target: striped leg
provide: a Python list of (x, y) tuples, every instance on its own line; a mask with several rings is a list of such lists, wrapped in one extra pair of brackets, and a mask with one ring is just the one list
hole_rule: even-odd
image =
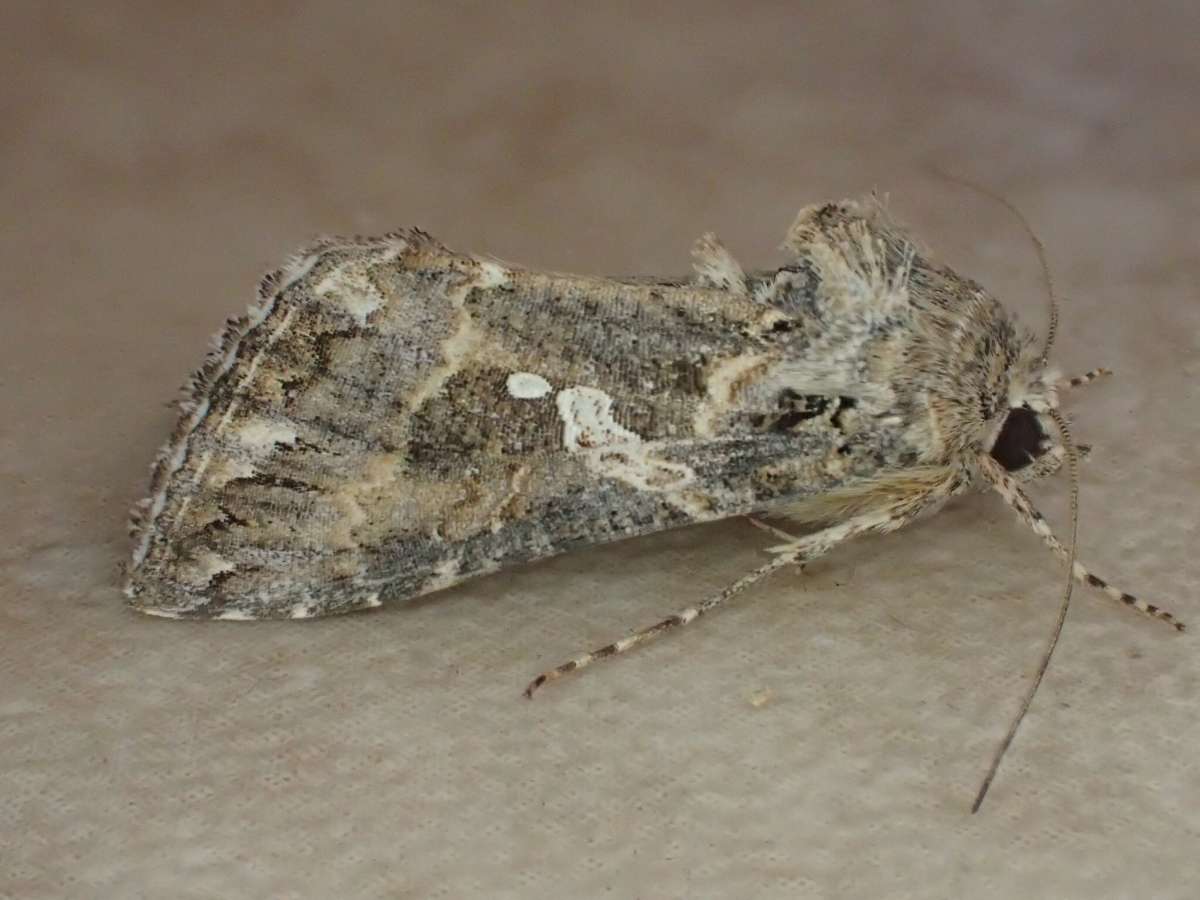
[[(1055, 445), (1029, 465), (1010, 474), (1019, 482), (1025, 483), (1053, 475), (1059, 471), (1065, 460), (1065, 453), (1061, 445)], [(1082, 444), (1077, 447), (1077, 453), (1080, 461), (1086, 460), (1092, 451), (1091, 445)]]
[(1080, 375), (1069, 378), (1065, 378), (1057, 385), (1061, 389), (1073, 389), (1087, 384), (1101, 377), (1113, 375), (1112, 370), (1101, 367), (1086, 372)]
[(847, 539), (871, 530), (890, 530), (903, 522), (899, 517), (876, 513), (869, 516), (862, 516), (800, 538), (785, 534), (787, 543), (770, 549), (775, 558), (732, 583), (723, 590), (700, 603), (672, 615), (655, 624), (560, 665), (538, 676), (525, 688), (525, 695), (530, 698), (538, 688), (567, 674), (584, 668), (600, 660), (620, 654), (673, 628), (685, 626), (775, 571), (790, 564), (800, 564), (820, 557)]
[[(995, 461), (986, 456), (981, 458), (981, 465), (989, 467), (988, 477), (997, 491), (1031, 529), (1040, 536), (1055, 554), (1065, 561), (1069, 559), (1069, 552), (1054, 535), (1045, 519), (1034, 507), (1028, 497), (1013, 478)], [(1180, 632), (1186, 627), (1169, 612), (1119, 589), (1090, 572), (1080, 562), (1075, 562), (1071, 573), (1078, 582), (1099, 589), (1113, 599), (1141, 612), (1172, 625)]]

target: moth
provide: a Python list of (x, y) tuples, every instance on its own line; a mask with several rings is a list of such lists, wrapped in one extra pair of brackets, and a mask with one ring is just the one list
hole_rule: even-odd
[[(933, 260), (874, 199), (817, 205), (802, 210), (786, 236), (787, 261), (774, 270), (747, 273), (712, 234), (698, 240), (691, 279), (598, 278), (545, 273), (450, 250), (417, 229), (372, 238), (326, 239), (306, 248), (261, 283), (258, 302), (228, 323), (182, 394), (178, 424), (153, 466), (149, 496), (136, 507), (126, 593), (132, 608), (162, 617), (223, 619), (308, 618), (361, 610), (443, 589), (475, 576), (591, 545), (739, 515), (787, 521), (802, 534), (767, 526), (782, 538), (769, 561), (720, 592), (660, 622), (539, 676), (528, 689), (685, 624), (782, 566), (810, 562), (857, 535), (895, 530), (975, 487), (993, 487), (1058, 556), (1074, 559), (1030, 502), (1021, 484), (1053, 474), (1071, 453), (1059, 408), (1060, 392), (1089, 382), (1104, 370), (1066, 379), (1047, 362), (1054, 328), (1042, 346), (981, 286)], [(1171, 613), (1124, 593), (1074, 562), (1072, 575), (1126, 605), (1182, 629)]]

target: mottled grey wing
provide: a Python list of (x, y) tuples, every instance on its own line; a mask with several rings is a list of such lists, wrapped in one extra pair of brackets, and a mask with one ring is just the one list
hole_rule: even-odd
[[(165, 616), (308, 617), (365, 608), (439, 589), (471, 576), (582, 546), (750, 511), (838, 484), (866, 453), (852, 441), (857, 402), (851, 396), (797, 393), (776, 370), (810, 343), (802, 312), (769, 298), (667, 284), (543, 275), (449, 252), (415, 230), (378, 239), (320, 243), (265, 282), (261, 303), (230, 325), (192, 386), (179, 425), (156, 465), (151, 495), (140, 507), (127, 591), (135, 607)], [(837, 416), (841, 432), (824, 427)]]

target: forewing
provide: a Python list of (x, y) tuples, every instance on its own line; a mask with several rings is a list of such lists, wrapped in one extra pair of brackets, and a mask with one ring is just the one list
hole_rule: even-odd
[[(150, 498), (142, 504), (128, 589), (133, 604), (147, 611), (172, 616), (303, 617), (346, 611), (428, 592), (499, 567), (605, 541), (746, 512), (819, 492), (873, 466), (862, 417), (876, 414), (852, 395), (829, 389), (844, 373), (823, 370), (811, 352), (820, 341), (820, 318), (768, 284), (753, 298), (711, 288), (541, 274), (450, 252), (418, 231), (369, 240), (323, 242), (265, 281), (262, 302), (228, 328), (191, 387), (179, 425), (156, 466)], [(807, 395), (796, 378), (797, 360), (821, 392)], [(814, 284), (788, 276), (811, 295)]]

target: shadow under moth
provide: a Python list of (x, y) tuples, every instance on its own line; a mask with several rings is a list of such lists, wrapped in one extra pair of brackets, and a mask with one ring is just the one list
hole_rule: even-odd
[[(980, 285), (935, 262), (871, 198), (803, 209), (786, 237), (786, 265), (748, 274), (711, 234), (696, 242), (693, 279), (602, 278), (543, 273), (449, 250), (418, 229), (374, 238), (322, 239), (262, 281), (258, 302), (228, 324), (183, 392), (180, 421), (153, 466), (150, 495), (135, 508), (126, 593), (135, 610), (174, 618), (301, 619), (366, 609), (436, 591), (498, 569), (590, 545), (733, 516), (748, 516), (780, 537), (767, 563), (692, 607), (537, 677), (527, 690), (694, 620), (779, 567), (811, 561), (858, 534), (893, 531), (975, 487), (992, 487), (1067, 565), (1070, 574), (1122, 603), (1182, 629), (1170, 613), (1111, 586), (1074, 561), (1074, 541), (1059, 542), (1020, 485), (1075, 465), (1077, 455), (1058, 409), (1060, 391), (1091, 381), (1103, 369), (1067, 380), (1047, 363), (1057, 316), (1041, 346)], [(762, 521), (788, 522), (798, 535)]]

